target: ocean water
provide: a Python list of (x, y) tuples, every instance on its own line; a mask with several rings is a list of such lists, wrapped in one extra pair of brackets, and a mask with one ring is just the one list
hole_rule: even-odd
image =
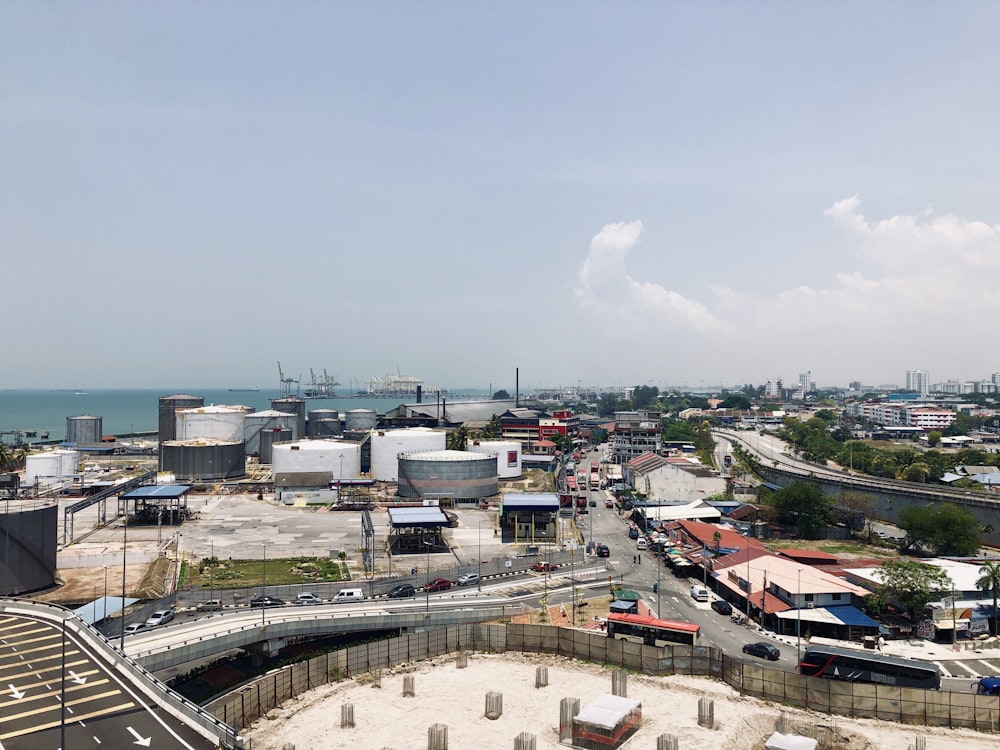
[[(203, 397), (206, 405), (246, 405), (261, 411), (270, 408), (270, 400), (279, 397), (278, 391), (268, 390), (238, 392), (225, 389), (178, 389), (171, 391), (144, 389), (127, 390), (0, 390), (0, 432), (35, 430), (38, 437), (23, 437), (25, 443), (39, 441), (43, 432), (49, 432), (49, 440), (63, 440), (66, 436), (66, 421), (68, 417), (88, 415), (101, 417), (104, 435), (116, 435), (143, 432), (155, 432), (158, 428), (158, 414), (159, 398), (163, 396), (186, 395)], [(416, 399), (349, 397), (306, 399), (306, 410), (335, 409), (342, 412), (354, 409), (371, 409), (382, 415), (402, 403), (411, 403)], [(487, 398), (489, 394), (471, 389), (450, 390), (447, 397), (449, 401)], [(7, 444), (14, 443), (12, 435), (0, 435)], [(434, 395), (425, 395), (424, 402), (434, 402)]]

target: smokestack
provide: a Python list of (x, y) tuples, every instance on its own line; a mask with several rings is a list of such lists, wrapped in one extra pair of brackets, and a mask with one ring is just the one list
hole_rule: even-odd
[(519, 368), (515, 368), (515, 408), (519, 408)]
[(418, 404), (422, 403), (422, 385), (417, 384), (416, 389), (416, 403)]

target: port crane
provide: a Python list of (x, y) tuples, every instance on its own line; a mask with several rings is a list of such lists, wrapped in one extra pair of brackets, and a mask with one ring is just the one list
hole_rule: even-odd
[(294, 393), (298, 395), (298, 387), (301, 381), (290, 377), (285, 377), (281, 367), (280, 361), (278, 361), (279, 378), (280, 382), (279, 393), (279, 397), (287, 397), (293, 395), (292, 385), (295, 385)]
[(321, 376), (317, 376), (311, 367), (310, 369), (311, 382), (304, 394), (306, 398), (332, 398), (336, 397), (335, 388), (341, 384), (333, 377), (328, 374), (325, 367)]

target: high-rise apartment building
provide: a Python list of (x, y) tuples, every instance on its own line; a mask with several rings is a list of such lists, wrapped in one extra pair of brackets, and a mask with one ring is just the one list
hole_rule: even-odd
[(914, 391), (922, 395), (927, 395), (929, 392), (929, 376), (927, 371), (920, 371), (915, 370), (906, 372), (905, 389), (909, 391)]

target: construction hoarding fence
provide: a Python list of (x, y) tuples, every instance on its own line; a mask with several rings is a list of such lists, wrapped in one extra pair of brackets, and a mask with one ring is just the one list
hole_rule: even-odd
[(742, 662), (711, 646), (649, 646), (608, 638), (605, 634), (546, 625), (496, 624), (465, 624), (425, 631), (348, 647), (277, 669), (208, 704), (205, 708), (220, 721), (241, 730), (281, 704), (324, 684), (461, 652), (546, 654), (600, 664), (652, 676), (687, 675), (703, 676), (723, 681), (742, 694), (788, 706), (852, 718), (868, 718), (897, 723), (995, 731), (1000, 730), (1000, 696), (907, 688), (826, 680)]

